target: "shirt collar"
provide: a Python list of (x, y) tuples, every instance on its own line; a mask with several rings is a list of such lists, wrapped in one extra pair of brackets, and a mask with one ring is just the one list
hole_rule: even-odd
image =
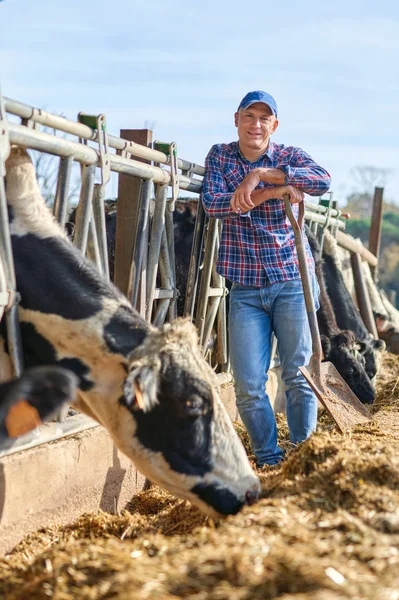
[[(260, 161), (266, 157), (270, 159), (272, 159), (275, 151), (275, 144), (270, 140), (267, 148), (265, 152), (260, 156), (256, 162)], [(247, 160), (241, 153), (239, 146), (239, 142), (238, 141), (231, 143), (231, 153), (236, 155), (240, 157), (245, 160)]]

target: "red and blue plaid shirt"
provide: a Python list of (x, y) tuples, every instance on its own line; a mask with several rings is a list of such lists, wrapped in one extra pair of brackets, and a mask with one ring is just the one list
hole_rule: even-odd
[[(309, 155), (299, 148), (283, 146), (270, 141), (266, 152), (255, 162), (251, 162), (244, 158), (240, 151), (238, 142), (214, 145), (208, 154), (205, 164), (206, 172), (203, 180), (202, 201), (206, 212), (210, 217), (224, 220), (217, 263), (217, 271), (228, 280), (244, 285), (263, 287), (268, 283), (274, 283), (300, 278), (293, 231), (284, 210), (284, 202), (279, 199), (268, 200), (244, 214), (239, 216), (231, 210), (230, 203), (233, 193), (248, 173), (255, 168), (264, 167), (280, 169), (286, 174), (286, 185), (297, 187), (309, 195), (319, 196), (329, 189), (330, 177), (326, 170), (317, 165)], [(307, 239), (305, 243), (310, 269), (314, 273), (314, 265)], [(261, 182), (257, 188), (274, 186), (271, 184)], [(293, 209), (297, 217), (298, 206), (294, 204)]]

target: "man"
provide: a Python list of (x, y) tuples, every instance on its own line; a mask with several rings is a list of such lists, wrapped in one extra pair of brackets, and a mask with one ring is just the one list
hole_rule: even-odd
[[(317, 196), (328, 191), (331, 176), (301, 149), (273, 143), (271, 137), (278, 127), (276, 100), (265, 91), (254, 91), (247, 94), (241, 101), (235, 114), (235, 124), (238, 130), (238, 142), (214, 145), (207, 156), (202, 198), (205, 211), (210, 217), (222, 219), (223, 225), (217, 265), (218, 272), (231, 282), (229, 321), (230, 350), (238, 409), (242, 420), (248, 431), (258, 466), (278, 464), (283, 458), (283, 451), (278, 447), (276, 420), (265, 388), (271, 357), (272, 332), (276, 335), (287, 401), (287, 418), (292, 444), (303, 442), (315, 429), (317, 421), (317, 400), (298, 368), (308, 364), (311, 354), (311, 341), (296, 252), (293, 232), (284, 210), (283, 195), (288, 193), (292, 204), (303, 202), (304, 193)], [(316, 305), (319, 291), (314, 272), (314, 263), (306, 240), (306, 247)]]

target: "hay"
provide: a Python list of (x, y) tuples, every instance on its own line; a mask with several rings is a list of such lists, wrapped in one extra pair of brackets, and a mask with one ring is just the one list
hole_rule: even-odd
[[(57, 600), (114, 598), (124, 600), (191, 598), (197, 600), (267, 600), (277, 597), (281, 600), (341, 600), (348, 598), (388, 600), (399, 600), (399, 404), (394, 385), (399, 377), (399, 359), (384, 358), (388, 370), (379, 378), (375, 421), (354, 428), (348, 435), (338, 435), (327, 413), (321, 416), (317, 433), (297, 448), (291, 448), (285, 418), (278, 416), (279, 435), (289, 451), (286, 460), (276, 468), (259, 471), (263, 489), (260, 501), (235, 516), (215, 521), (206, 517), (188, 503), (172, 497), (157, 488), (137, 494), (121, 515), (101, 513), (84, 515), (72, 524), (48, 528), (26, 537), (5, 560), (0, 561), (0, 598), (12, 600), (53, 598)], [(236, 425), (247, 452), (251, 453), (248, 436), (242, 426)]]

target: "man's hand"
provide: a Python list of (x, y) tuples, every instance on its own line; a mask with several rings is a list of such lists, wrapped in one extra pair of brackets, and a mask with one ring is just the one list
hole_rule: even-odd
[[(253, 208), (271, 199), (283, 199), (284, 194), (289, 194), (291, 203), (293, 204), (302, 202), (304, 197), (304, 192), (298, 188), (291, 186), (278, 186), (265, 188), (254, 190), (257, 184), (252, 188), (254, 191), (248, 193), (249, 186), (246, 182), (246, 177), (234, 193), (234, 194), (230, 203), (233, 211), (239, 214), (247, 212)], [(244, 189), (240, 189), (242, 185)]]
[(251, 195), (254, 189), (256, 188), (260, 181), (260, 177), (257, 170), (252, 170), (243, 180), (234, 193), (230, 202), (230, 206), (235, 213), (246, 212), (252, 209), (255, 205), (251, 199)]
[(274, 197), (283, 199), (284, 194), (289, 194), (291, 204), (299, 203), (303, 201), (304, 197), (304, 192), (298, 188), (291, 186), (280, 186), (282, 187), (275, 188), (279, 193)]

